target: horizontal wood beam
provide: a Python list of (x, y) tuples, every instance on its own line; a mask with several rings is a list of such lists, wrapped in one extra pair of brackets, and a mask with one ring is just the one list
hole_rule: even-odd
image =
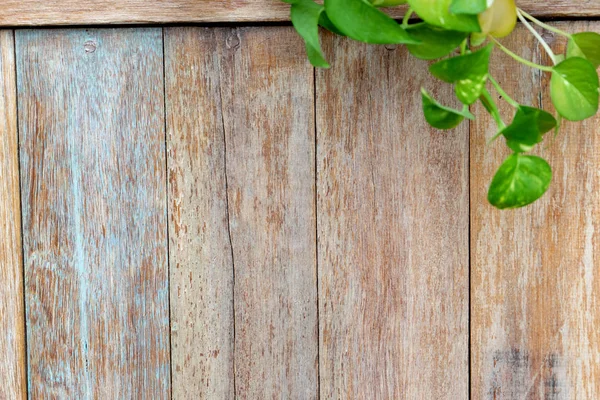
[[(63, 25), (134, 24), (163, 23), (202, 23), (237, 22), (262, 22), (285, 21), (289, 19), (289, 6), (277, 0), (101, 0), (94, 1), (74, 0), (4, 0), (0, 13), (0, 26), (14, 27), (21, 26)], [(580, 0), (576, 1), (558, 0), (545, 1), (533, 0), (520, 0), (519, 5), (525, 10), (540, 17), (600, 17), (600, 0)], [(404, 6), (388, 10), (395, 17), (401, 17), (405, 10)]]

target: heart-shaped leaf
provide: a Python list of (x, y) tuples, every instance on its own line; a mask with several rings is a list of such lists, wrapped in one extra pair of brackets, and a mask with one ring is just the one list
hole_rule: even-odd
[(485, 86), (489, 71), (489, 59), (494, 45), (490, 44), (489, 45), (477, 51), (472, 53), (443, 60), (436, 63), (430, 66), (430, 72), (436, 77), (446, 82), (455, 84), (455, 91), (458, 98), (463, 104), (472, 105), (480, 96)]
[(480, 14), (488, 8), (488, 4), (487, 0), (452, 0), (450, 7), (450, 12), (456, 14)]
[(413, 38), (393, 19), (364, 0), (325, 0), (324, 3), (327, 15), (333, 24), (342, 32), (347, 36), (358, 41), (375, 44), (417, 44), (420, 42)]
[(318, 31), (319, 22), (321, 14), (324, 10), (324, 7), (315, 3), (311, 0), (296, 0), (291, 7), (291, 19), (294, 27), (298, 33), (305, 41), (307, 54), (312, 65), (316, 67), (329, 68), (329, 65), (325, 59), (320, 46)]
[(459, 14), (455, 14), (450, 11), (452, 0), (408, 0), (409, 4), (418, 15), (426, 22), (430, 24), (452, 30), (468, 32), (480, 32), (480, 28), (477, 15)]
[(482, 33), (488, 35), (499, 38), (509, 35), (515, 28), (517, 20), (517, 9), (515, 0), (494, 0), (486, 10), (478, 16), (478, 19)]
[(488, 193), (488, 201), (494, 206), (500, 209), (523, 207), (539, 199), (547, 190), (550, 184), (552, 177), (552, 173), (550, 165), (543, 159), (536, 156), (517, 154), (513, 154), (506, 159), (495, 175), (491, 183)]
[(536, 108), (520, 105), (511, 124), (502, 130), (502, 135), (506, 138), (508, 146), (515, 152), (523, 152), (530, 151), (534, 145), (541, 142), (545, 133), (556, 127), (557, 123), (556, 119), (546, 111)]
[(553, 69), (550, 88), (552, 101), (559, 114), (569, 121), (578, 121), (583, 120), (592, 116), (597, 112), (599, 103), (599, 82), (598, 75), (595, 68), (588, 60), (578, 57), (568, 58), (557, 65)]
[(426, 23), (418, 23), (420, 24), (411, 25), (407, 30), (411, 36), (421, 41), (420, 45), (406, 45), (411, 54), (420, 59), (429, 60), (440, 58), (449, 54), (459, 46), (468, 35), (466, 32), (452, 31), (442, 29)]
[(474, 116), (470, 113), (466, 107), (461, 111), (446, 107), (440, 104), (435, 100), (423, 89), (421, 89), (422, 94), (423, 112), (428, 123), (432, 126), (439, 129), (451, 129), (457, 126), (465, 118), (474, 119)]
[(600, 34), (593, 32), (583, 32), (571, 35), (568, 45), (567, 52), (567, 57), (578, 57), (585, 58), (593, 64), (596, 69), (600, 64)]

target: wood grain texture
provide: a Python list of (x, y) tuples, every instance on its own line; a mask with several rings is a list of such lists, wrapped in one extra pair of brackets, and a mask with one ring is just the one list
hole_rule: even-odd
[(0, 399), (26, 399), (26, 388), (25, 367), (26, 363), (25, 348), (25, 328), (21, 231), (21, 218), (19, 184), (16, 93), (16, 83), (14, 49), (13, 31), (1, 29), (0, 34), (0, 239), (0, 355)]
[[(66, 25), (117, 24), (173, 23), (244, 22), (289, 21), (289, 5), (277, 0), (99, 0), (92, 2), (80, 0), (50, 0), (42, 2), (35, 0), (3, 0), (0, 26)], [(550, 17), (600, 17), (600, 2), (596, 0), (578, 0), (574, 1), (560, 0), (541, 1), (537, 0), (521, 0), (517, 2), (521, 8), (537, 16)], [(393, 17), (401, 18), (407, 7), (396, 7), (388, 10)]]
[(167, 28), (165, 32), (165, 46), (169, 187), (169, 211), (173, 388), (173, 399), (234, 399), (233, 342), (234, 338), (233, 303), (233, 263), (228, 231), (225, 168), (225, 146), (220, 97), (220, 67), (226, 30), (218, 28)]
[[(598, 270), (600, 251), (600, 173), (600, 116), (582, 123), (565, 123), (559, 136), (554, 140), (551, 133), (535, 153), (547, 158), (553, 169), (553, 180), (549, 190), (539, 201), (525, 208), (508, 212), (496, 210), (487, 203), (486, 190), (495, 172), (509, 152), (502, 139), (490, 146), (486, 146), (486, 140), (496, 133), (491, 118), (485, 118), (483, 109), (479, 107), (474, 112), (480, 116), (472, 126), (471, 153), (471, 180), (472, 216), (471, 220), (472, 300), (472, 393), (475, 399), (591, 399), (600, 398), (600, 277)], [(548, 89), (549, 77), (517, 64), (502, 54), (496, 54), (491, 72), (515, 100), (552, 110)], [(538, 63), (550, 64), (536, 40), (522, 27), (505, 45)], [(600, 31), (600, 23), (560, 23), (560, 28), (570, 31)], [(547, 39), (557, 51), (564, 52), (564, 39), (545, 33)], [(503, 104), (502, 110), (508, 122), (512, 117), (509, 108)]]
[(313, 70), (305, 58), (303, 44), (295, 40), (295, 33), (291, 27), (262, 27), (219, 31), (216, 39), (223, 54), (221, 68), (221, 95), (225, 137), (227, 190), (231, 241), (235, 276), (234, 296), (235, 304), (235, 354), (236, 396), (245, 399), (316, 399), (318, 394), (318, 361), (316, 254), (314, 86)]
[(335, 67), (331, 70), (317, 70), (317, 142), (318, 246), (320, 325), (320, 377), (321, 399), (462, 399), (468, 397), (468, 211), (468, 125), (464, 124), (454, 131), (443, 133), (429, 128), (422, 116), (419, 88), (424, 85), (442, 102), (451, 105), (457, 103), (450, 87), (430, 79), (425, 62), (414, 60), (403, 47), (365, 45), (328, 35), (324, 45)]
[(169, 399), (169, 324), (167, 259), (166, 182), (162, 46), (162, 29), (116, 29), (112, 30), (19, 30), (16, 36), (20, 125), (26, 303), (27, 311), (28, 375), (31, 398), (106, 398)]

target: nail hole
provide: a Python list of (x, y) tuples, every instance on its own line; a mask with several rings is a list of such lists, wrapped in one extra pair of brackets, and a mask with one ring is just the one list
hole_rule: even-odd
[(96, 42), (92, 40), (89, 40), (84, 43), (84, 49), (86, 53), (91, 53), (95, 52), (97, 47), (97, 43)]

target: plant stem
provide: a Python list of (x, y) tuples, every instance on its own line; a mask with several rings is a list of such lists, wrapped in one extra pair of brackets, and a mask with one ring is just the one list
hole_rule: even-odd
[(411, 6), (411, 8), (408, 9), (403, 18), (402, 23), (402, 27), (404, 28), (408, 27), (408, 23), (414, 11)]
[[(480, 100), (488, 112), (494, 119), (500, 131), (502, 131), (506, 126), (502, 119), (496, 104), (490, 94), (488, 90), (484, 88), (481, 95)], [(490, 141), (492, 141), (500, 135), (496, 134)]]
[(557, 124), (554, 131), (554, 137), (556, 138), (558, 135), (560, 131), (563, 119), (561, 115), (559, 114), (557, 114), (556, 121), (557, 119)]
[(547, 43), (541, 36), (527, 21), (523, 16), (519, 10), (517, 10), (517, 15), (519, 19), (536, 38), (542, 45), (550, 57), (554, 65), (556, 65), (557, 61), (556, 57), (552, 51)]
[(498, 93), (502, 96), (507, 103), (516, 108), (517, 108), (521, 105), (513, 99), (508, 95), (494, 78), (490, 76), (488, 76), (489, 81), (490, 81), (495, 88)]
[(460, 47), (460, 54), (463, 55), (466, 53), (467, 46), (468, 42), (468, 40), (466, 37), (461, 44)]
[(547, 30), (569, 38), (571, 38), (571, 35), (559, 29), (547, 24), (540, 21), (534, 17), (527, 13), (521, 9), (517, 9), (517, 11), (523, 15), (525, 17), (539, 26)]
[(552, 67), (540, 65), (527, 60), (519, 56), (508, 49), (492, 36), (489, 36), (492, 41), (504, 52), (510, 56), (517, 61), (523, 64), (533, 68), (548, 72), (552, 72), (553, 68)]

